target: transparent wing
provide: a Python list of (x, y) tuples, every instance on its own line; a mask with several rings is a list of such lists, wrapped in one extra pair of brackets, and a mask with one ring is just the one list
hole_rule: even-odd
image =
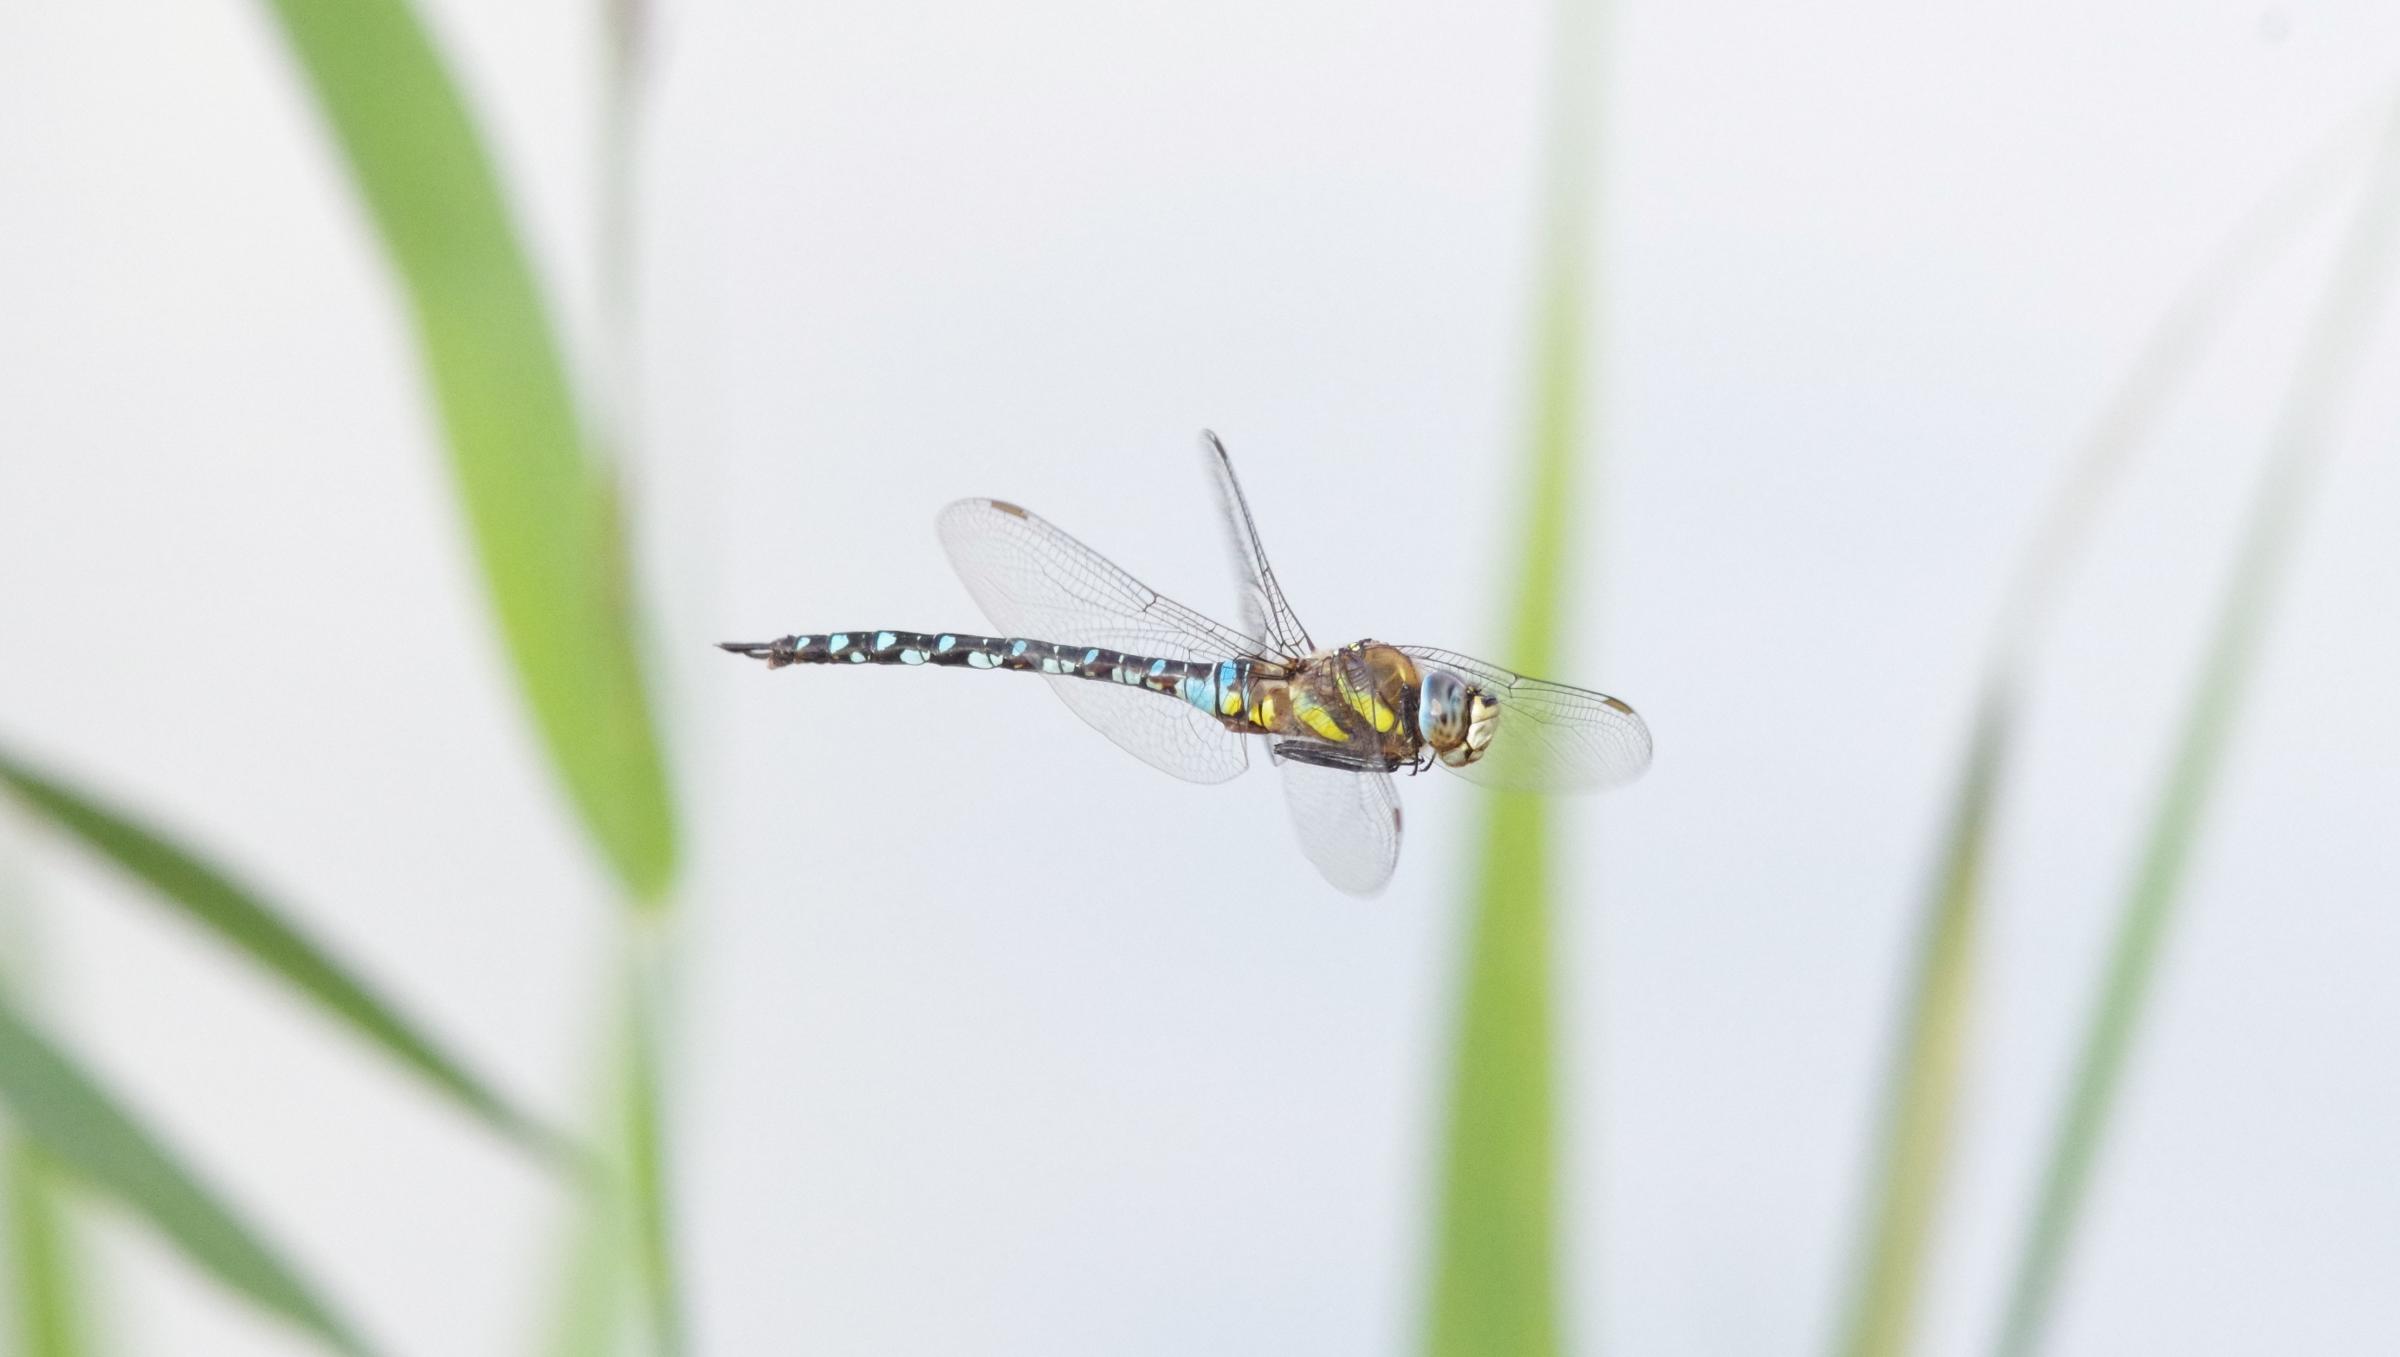
[(1313, 653), (1316, 647), (1284, 597), (1258, 537), (1256, 526), (1223, 444), (1213, 432), (1204, 430), (1201, 435), (1202, 451), (1226, 522), (1242, 591), (1240, 619), (1246, 630), (1272, 643), (1287, 658), (1299, 658)]
[(1402, 834), (1402, 811), (1392, 776), (1380, 770), (1351, 770), (1285, 759), (1278, 762), (1287, 802), (1303, 852), (1329, 882), (1350, 895), (1371, 895), (1380, 891), (1395, 871)]
[(1491, 745), (1479, 761), (1450, 770), (1471, 781), (1499, 788), (1557, 792), (1590, 790), (1631, 781), (1648, 767), (1653, 743), (1645, 722), (1630, 706), (1606, 694), (1525, 677), (1504, 668), (1449, 651), (1417, 646), (1400, 646), (1423, 666), (1446, 669), (1491, 693), (1500, 703), (1500, 720)]
[[(1109, 649), (1150, 658), (1217, 661), (1261, 653), (1262, 643), (1159, 595), (1049, 522), (1005, 501), (972, 498), (947, 506), (936, 520), (940, 537), (961, 579), (992, 624), (1006, 636)], [(1205, 783), (1222, 782), (1242, 772), (1248, 759), (1244, 740), (1207, 714), (1173, 697), (1104, 682), (1059, 676), (1046, 679), (1077, 716), (1136, 757), (1182, 779)]]

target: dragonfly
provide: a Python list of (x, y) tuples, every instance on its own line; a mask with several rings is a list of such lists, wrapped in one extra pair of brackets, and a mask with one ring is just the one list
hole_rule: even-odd
[(1080, 719), (1147, 764), (1190, 782), (1214, 784), (1244, 772), (1252, 746), (1263, 743), (1278, 771), (1303, 854), (1333, 886), (1358, 896), (1378, 893), (1394, 874), (1402, 837), (1402, 810), (1393, 775), (1442, 769), (1491, 788), (1543, 792), (1587, 791), (1625, 783), (1649, 766), (1653, 742), (1644, 720), (1626, 702), (1599, 692), (1536, 679), (1450, 650), (1366, 639), (1319, 648), (1286, 600), (1222, 440), (1204, 431), (1201, 446), (1241, 585), (1238, 627), (1160, 595), (1077, 539), (1014, 502), (985, 498), (960, 499), (940, 511), (937, 531), (955, 570), (998, 635), (871, 629), (795, 634), (764, 642), (722, 642), (720, 648), (779, 668), (795, 665), (892, 665), (1039, 673)]

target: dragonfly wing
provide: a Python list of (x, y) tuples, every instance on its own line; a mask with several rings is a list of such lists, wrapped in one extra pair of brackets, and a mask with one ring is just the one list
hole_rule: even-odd
[[(955, 569), (984, 613), (998, 630), (1011, 637), (1103, 648), (1153, 659), (1219, 661), (1260, 653), (1262, 643), (1160, 595), (1055, 526), (1016, 505), (986, 498), (952, 503), (938, 517), (938, 532)], [(1170, 696), (1103, 682), (1060, 676), (1046, 679), (1075, 714), (1142, 761), (1185, 780), (1211, 784), (1236, 776), (1247, 766), (1246, 742), (1207, 713)]]
[(1241, 774), (1247, 766), (1247, 746), (1243, 738), (1183, 701), (1137, 688), (1090, 680), (1045, 676), (1045, 680), (1078, 717), (1141, 761), (1189, 782), (1208, 784), (1223, 782)]
[(1497, 788), (1553, 792), (1582, 791), (1625, 783), (1642, 774), (1652, 759), (1652, 738), (1644, 720), (1629, 705), (1605, 694), (1522, 676), (1504, 668), (1449, 651), (1417, 646), (1400, 646), (1423, 667), (1445, 669), (1484, 689), (1500, 703), (1500, 721), (1491, 745), (1477, 762), (1450, 769), (1465, 779)]
[(1354, 770), (1287, 759), (1278, 761), (1288, 806), (1304, 853), (1330, 883), (1346, 893), (1363, 896), (1378, 893), (1394, 874), (1402, 836), (1402, 810), (1392, 776), (1382, 770)]
[(1245, 629), (1273, 643), (1289, 659), (1313, 654), (1316, 647), (1285, 598), (1259, 540), (1257, 529), (1223, 443), (1212, 431), (1201, 432), (1202, 453), (1216, 487), (1242, 589), (1241, 620)]

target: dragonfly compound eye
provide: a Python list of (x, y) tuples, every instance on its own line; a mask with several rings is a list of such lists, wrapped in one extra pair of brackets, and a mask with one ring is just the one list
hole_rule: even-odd
[(1443, 670), (1428, 669), (1423, 673), (1418, 706), (1419, 734), (1447, 762), (1452, 761), (1455, 753), (1462, 752), (1468, 735), (1468, 687), (1456, 676)]

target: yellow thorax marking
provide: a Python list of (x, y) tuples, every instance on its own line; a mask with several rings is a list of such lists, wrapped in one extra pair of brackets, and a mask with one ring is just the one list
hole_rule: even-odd
[(1372, 689), (1362, 689), (1352, 684), (1346, 666), (1336, 666), (1335, 673), (1337, 685), (1349, 705), (1379, 733), (1389, 733), (1397, 723), (1397, 716)]
[(1346, 742), (1350, 735), (1307, 691), (1293, 693), (1294, 711), (1303, 724), (1322, 738), (1334, 742)]
[(1373, 693), (1354, 692), (1347, 693), (1351, 707), (1368, 720), (1378, 733), (1389, 733), (1397, 723), (1396, 714)]

